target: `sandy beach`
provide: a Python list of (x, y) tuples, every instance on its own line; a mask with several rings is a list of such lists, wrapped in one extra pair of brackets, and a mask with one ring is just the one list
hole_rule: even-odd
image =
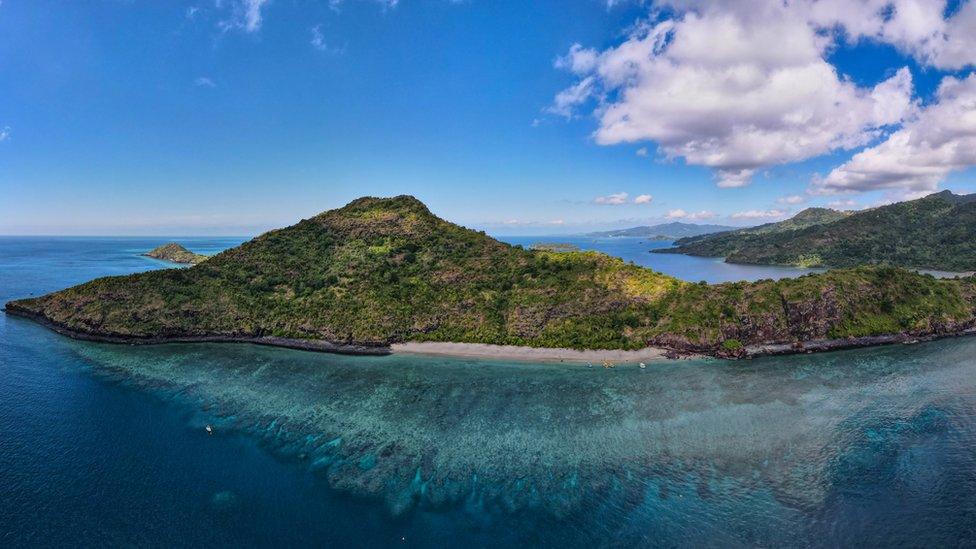
[(583, 351), (564, 348), (542, 348), (466, 343), (428, 342), (409, 342), (391, 345), (393, 353), (401, 353), (463, 357), (506, 359), (525, 361), (567, 361), (600, 363), (605, 360), (619, 364), (623, 363), (662, 360), (668, 359), (666, 349), (651, 347), (638, 350), (589, 350)]

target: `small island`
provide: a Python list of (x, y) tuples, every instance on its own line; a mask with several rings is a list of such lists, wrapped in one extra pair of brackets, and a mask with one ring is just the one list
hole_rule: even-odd
[(174, 242), (170, 242), (141, 255), (157, 259), (181, 264), (196, 265), (209, 258), (207, 256), (194, 253), (190, 251), (183, 246)]

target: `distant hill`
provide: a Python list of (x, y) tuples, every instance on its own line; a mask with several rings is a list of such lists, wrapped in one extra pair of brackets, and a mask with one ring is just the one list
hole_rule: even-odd
[(858, 267), (791, 279), (711, 285), (690, 283), (596, 252), (534, 251), (512, 246), (438, 218), (412, 196), (358, 199), (345, 206), (265, 234), (186, 269), (167, 269), (103, 278), (50, 294), (7, 303), (6, 312), (35, 319), (62, 333), (85, 339), (130, 343), (155, 343), (181, 341), (243, 341), (320, 350), (368, 353), (389, 353), (389, 344), (406, 341), (438, 341), (588, 349), (635, 349), (653, 345), (680, 352), (691, 351), (731, 357), (748, 353), (795, 352), (962, 333), (976, 326), (976, 278), (943, 280), (892, 267)]
[(736, 227), (719, 225), (682, 223), (681, 221), (649, 226), (641, 226), (623, 229), (590, 233), (586, 236), (601, 237), (643, 237), (656, 240), (677, 240), (683, 238), (732, 230)]
[(728, 262), (739, 263), (842, 267), (871, 264), (886, 264), (906, 267), (956, 271), (976, 270), (976, 195), (956, 195), (947, 190), (923, 198), (852, 213), (820, 209), (805, 210), (791, 220), (750, 229), (676, 241), (676, 248), (661, 251), (665, 253), (681, 253), (700, 256), (724, 256)]
[(193, 253), (178, 243), (172, 242), (160, 246), (142, 255), (175, 263), (189, 264), (194, 265), (206, 260), (209, 256)]
[(757, 226), (716, 233), (688, 237), (679, 239), (675, 242), (676, 248), (657, 250), (653, 251), (660, 253), (681, 253), (689, 255), (712, 257), (728, 257), (752, 241), (762, 240), (761, 236), (776, 233), (798, 230), (817, 225), (833, 222), (847, 217), (851, 213), (824, 208), (809, 208), (800, 212), (793, 217), (784, 221), (769, 223)]

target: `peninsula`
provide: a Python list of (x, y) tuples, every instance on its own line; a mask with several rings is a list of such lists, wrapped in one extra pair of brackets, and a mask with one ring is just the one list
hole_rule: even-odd
[(142, 255), (153, 258), (167, 261), (177, 263), (194, 265), (200, 263), (208, 258), (208, 256), (194, 253), (177, 243), (172, 242), (160, 246)]
[(725, 257), (727, 262), (736, 263), (839, 267), (875, 264), (887, 264), (910, 268), (965, 272), (976, 270), (976, 194), (956, 195), (947, 190), (921, 198), (851, 213), (818, 208), (804, 210), (791, 219), (747, 229), (688, 238), (677, 240), (675, 248), (653, 251), (659, 253), (680, 253), (699, 256)]
[(857, 267), (790, 279), (710, 285), (687, 282), (595, 252), (526, 250), (440, 219), (412, 196), (391, 198), (359, 198), (346, 206), (265, 234), (187, 269), (170, 269), (103, 278), (40, 297), (12, 301), (5, 306), (8, 313), (28, 317), (71, 337), (114, 342), (241, 341), (337, 352), (386, 354), (394, 344), (410, 343), (408, 351), (425, 342), (484, 344), (557, 349), (635, 351), (652, 347), (671, 354), (697, 353), (723, 357), (819, 350), (971, 333), (976, 325), (976, 277), (942, 280), (890, 266)]

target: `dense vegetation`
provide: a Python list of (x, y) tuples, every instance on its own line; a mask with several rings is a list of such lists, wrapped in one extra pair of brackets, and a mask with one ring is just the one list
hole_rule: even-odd
[(720, 225), (683, 223), (678, 221), (650, 226), (641, 226), (623, 229), (590, 233), (588, 236), (601, 237), (643, 237), (655, 240), (677, 240), (681, 238), (690, 237), (732, 230), (733, 227)]
[(664, 252), (706, 256), (725, 257), (728, 262), (743, 263), (843, 267), (860, 265), (881, 264), (952, 271), (976, 271), (976, 195), (959, 196), (946, 191), (920, 199), (903, 202), (854, 213), (836, 218), (819, 214), (815, 223), (808, 223), (809, 216), (797, 223), (797, 219), (811, 211), (806, 210), (791, 220), (750, 229), (677, 241), (677, 247)]
[(176, 263), (191, 264), (197, 264), (207, 259), (207, 256), (191, 252), (181, 245), (175, 242), (171, 242), (160, 246), (144, 254), (146, 256)]
[(678, 349), (735, 354), (745, 345), (904, 332), (928, 334), (954, 330), (973, 322), (974, 279), (944, 280), (885, 267), (851, 269), (789, 280), (715, 285), (692, 284), (594, 252), (527, 251), (439, 219), (415, 198), (403, 196), (389, 199), (361, 198), (344, 207), (263, 235), (188, 269), (175, 269), (99, 279), (49, 295), (7, 304), (8, 311), (37, 315), (67, 329), (88, 334), (143, 338), (187, 337), (209, 335), (258, 337), (265, 336), (371, 344), (427, 340), (587, 348), (639, 348), (652, 343)]

